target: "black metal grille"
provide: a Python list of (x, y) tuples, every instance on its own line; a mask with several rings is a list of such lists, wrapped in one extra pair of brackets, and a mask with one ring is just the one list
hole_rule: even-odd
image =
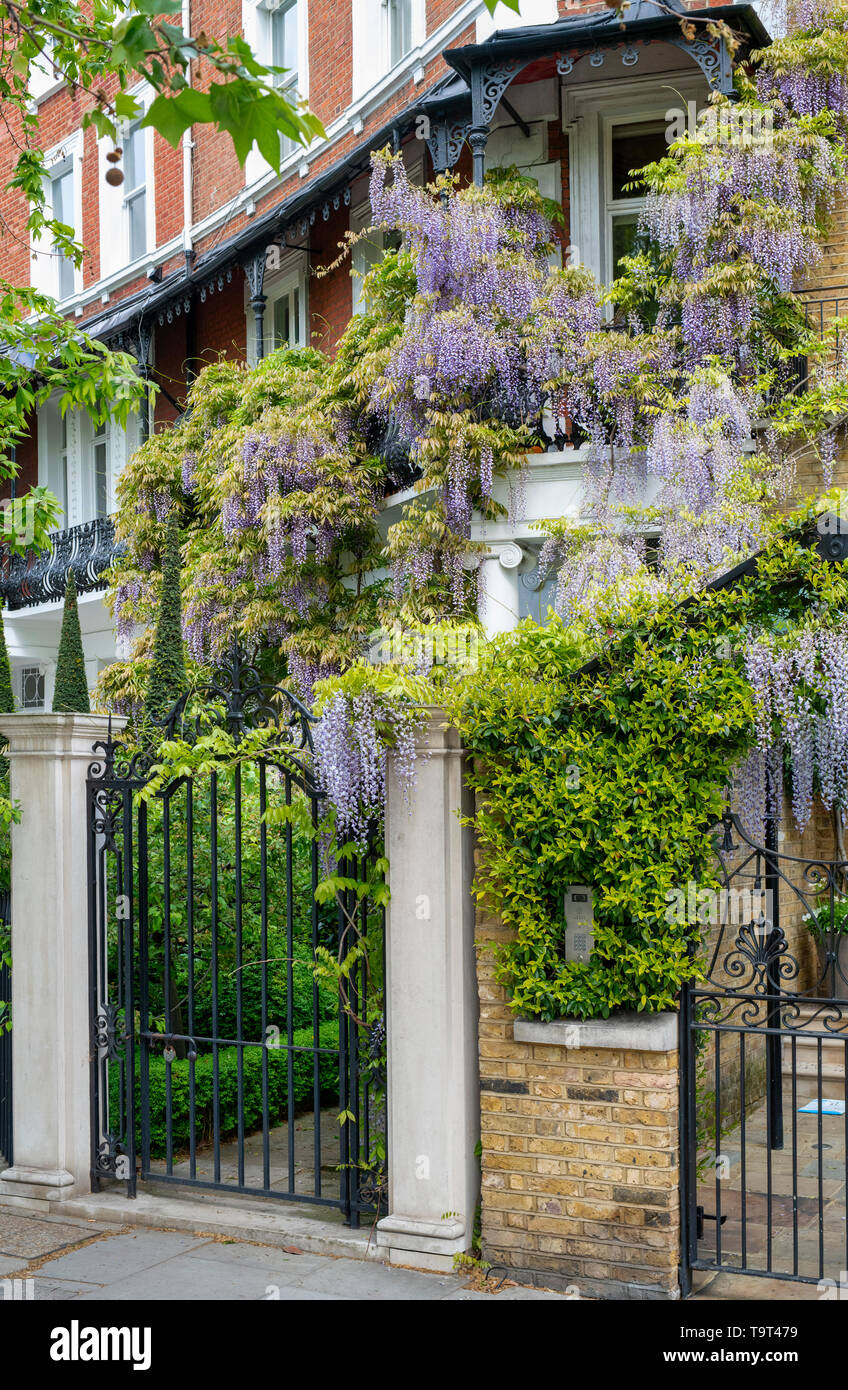
[[(281, 736), (273, 754), (227, 763), (173, 782), (145, 800), (138, 796), (150, 778), (151, 752), (129, 756), (111, 739), (96, 749), (102, 755), (88, 776), (91, 978), (94, 1054), (92, 1073), (92, 1180), (124, 1179), (132, 1196), (138, 1179), (336, 1206), (351, 1225), (382, 1207), (385, 1158), (382, 1053), (374, 1050), (382, 1007), (382, 913), (351, 890), (327, 906), (316, 902), (322, 847), (313, 834), (325, 810), (312, 777), (310, 716), (288, 692), (263, 688), (256, 673), (237, 656), (206, 693), (235, 734), (272, 719)], [(367, 935), (372, 949), (352, 966), (340, 989), (315, 976), (313, 965), (326, 953), (338, 960)], [(182, 700), (165, 729), (172, 734), (186, 714)], [(345, 861), (338, 872), (352, 878), (368, 867)]]
[(0, 594), (10, 611), (64, 598), (68, 569), (73, 571), (78, 592), (89, 592), (106, 587), (105, 573), (119, 549), (115, 544), (113, 517), (103, 516), (67, 529), (50, 534), (48, 547), (42, 551), (30, 550), (23, 554), (10, 554), (7, 550), (0, 558)]
[[(11, 1005), (11, 966), (0, 962), (0, 1154), (10, 1167), (13, 1163), (12, 1063), (12, 1037), (9, 1025)], [(0, 891), (0, 929), (8, 928), (11, 922), (10, 895), (8, 890)]]
[[(848, 1120), (844, 1082), (848, 1067), (848, 935), (840, 929), (848, 879), (848, 862), (806, 859), (779, 851), (773, 823), (766, 822), (765, 845), (752, 840), (736, 816), (727, 813), (716, 844), (721, 884), (713, 899), (713, 941), (702, 979), (681, 992), (681, 1204), (684, 1292), (690, 1291), (692, 1270), (715, 1270), (810, 1282), (839, 1277), (848, 1264)], [(817, 923), (818, 944), (807, 928), (812, 915)]]

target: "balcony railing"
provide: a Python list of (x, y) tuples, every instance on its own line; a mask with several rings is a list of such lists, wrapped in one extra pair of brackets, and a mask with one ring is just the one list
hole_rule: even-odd
[(112, 517), (105, 516), (50, 534), (48, 549), (41, 551), (30, 550), (23, 554), (0, 553), (0, 592), (9, 610), (18, 610), (64, 598), (68, 570), (73, 572), (78, 592), (90, 592), (106, 587), (105, 573), (117, 552)]

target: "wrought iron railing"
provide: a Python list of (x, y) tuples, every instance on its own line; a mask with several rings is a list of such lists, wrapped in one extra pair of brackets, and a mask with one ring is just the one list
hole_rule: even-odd
[(42, 551), (29, 550), (23, 554), (0, 553), (0, 592), (8, 609), (16, 610), (63, 598), (69, 570), (73, 572), (78, 592), (90, 592), (106, 586), (104, 574), (119, 549), (115, 542), (113, 517), (105, 516), (50, 534), (49, 547)]
[[(823, 361), (814, 362), (806, 356), (797, 356), (781, 364), (775, 381), (768, 394), (767, 403), (773, 404), (791, 394), (800, 394), (806, 391), (811, 382), (829, 370), (842, 369), (846, 344), (844, 331), (836, 329), (831, 354)], [(836, 286), (809, 293), (815, 297), (804, 298), (804, 312), (805, 328), (822, 337), (841, 318), (848, 317), (848, 286)]]

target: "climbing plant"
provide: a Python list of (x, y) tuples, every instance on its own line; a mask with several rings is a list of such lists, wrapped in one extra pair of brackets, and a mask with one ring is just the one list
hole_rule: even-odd
[[(498, 971), (516, 1010), (530, 1016), (606, 1016), (615, 1008), (658, 1010), (672, 1006), (679, 984), (698, 968), (688, 950), (700, 927), (667, 911), (676, 891), (714, 886), (715, 869), (710, 831), (725, 806), (735, 766), (753, 745), (757, 705), (745, 658), (752, 633), (806, 631), (812, 607), (820, 613), (822, 631), (836, 641), (848, 617), (848, 572), (824, 559), (810, 539), (810, 515), (805, 512), (768, 543), (754, 571), (727, 588), (707, 589), (684, 605), (662, 596), (650, 609), (637, 605), (621, 612), (595, 663), (587, 665), (575, 630), (556, 619), (545, 629), (528, 622), (492, 646), (484, 663), (454, 696), (450, 708), (473, 755), (469, 777), (478, 797), (474, 823), (481, 854), (475, 892), (498, 912), (515, 936), (497, 948)], [(595, 944), (590, 963), (563, 962), (563, 894), (570, 884), (589, 884), (594, 894)]]
[[(212, 662), (235, 635), (256, 647), (261, 668), (317, 706), (316, 763), (334, 804), (337, 829), (359, 843), (381, 810), (388, 749), (412, 784), (416, 707), (432, 698), (446, 699), (477, 757), (478, 827), (487, 855), (477, 885), (517, 933), (499, 961), (516, 1007), (535, 1014), (666, 1007), (688, 968), (690, 931), (664, 919), (667, 891), (709, 871), (705, 830), (736, 783), (747, 802), (788, 750), (795, 813), (801, 824), (816, 793), (843, 815), (845, 739), (839, 673), (844, 655), (844, 582), (798, 536), (813, 514), (781, 521), (798, 490), (798, 462), (813, 460), (828, 487), (848, 405), (839, 321), (814, 334), (793, 287), (814, 269), (845, 170), (843, 93), (848, 58), (841, 35), (848, 11), (804, 0), (793, 7), (786, 39), (736, 73), (735, 103), (714, 94), (706, 120), (676, 139), (665, 158), (631, 176), (647, 200), (636, 246), (606, 291), (584, 270), (551, 268), (552, 209), (515, 170), (468, 189), (447, 177), (428, 190), (410, 184), (400, 155), (375, 156), (370, 200), (376, 223), (400, 242), (364, 283), (366, 312), (352, 320), (333, 360), (311, 350), (277, 351), (253, 370), (219, 362), (199, 376), (180, 424), (146, 442), (121, 478), (118, 531), (126, 546), (110, 594), (121, 630), (144, 628), (130, 659), (105, 673), (100, 692), (109, 703), (136, 707), (160, 582), (156, 564), (168, 515), (179, 517), (185, 580), (184, 636), (193, 663)], [(475, 620), (474, 521), (495, 522), (520, 503), (526, 453), (544, 443), (544, 409), (584, 437), (582, 514), (544, 522), (541, 570), (556, 578), (555, 610), (546, 627), (526, 624), (485, 653), (479, 673), (450, 682), (415, 658), (376, 668), (365, 660), (374, 630)], [(558, 900), (569, 881), (598, 885), (600, 926), (592, 965), (563, 967)], [(761, 548), (755, 574), (726, 589), (704, 585)], [(416, 490), (384, 537), (379, 524), (386, 497), (413, 482)], [(791, 364), (804, 357), (812, 369), (796, 391)]]

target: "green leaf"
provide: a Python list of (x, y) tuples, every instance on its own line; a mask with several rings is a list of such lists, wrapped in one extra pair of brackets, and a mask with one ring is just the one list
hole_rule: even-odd
[(194, 124), (208, 123), (214, 119), (209, 95), (188, 87), (170, 98), (160, 93), (151, 104), (141, 124), (155, 128), (168, 143), (177, 148), (186, 129)]

